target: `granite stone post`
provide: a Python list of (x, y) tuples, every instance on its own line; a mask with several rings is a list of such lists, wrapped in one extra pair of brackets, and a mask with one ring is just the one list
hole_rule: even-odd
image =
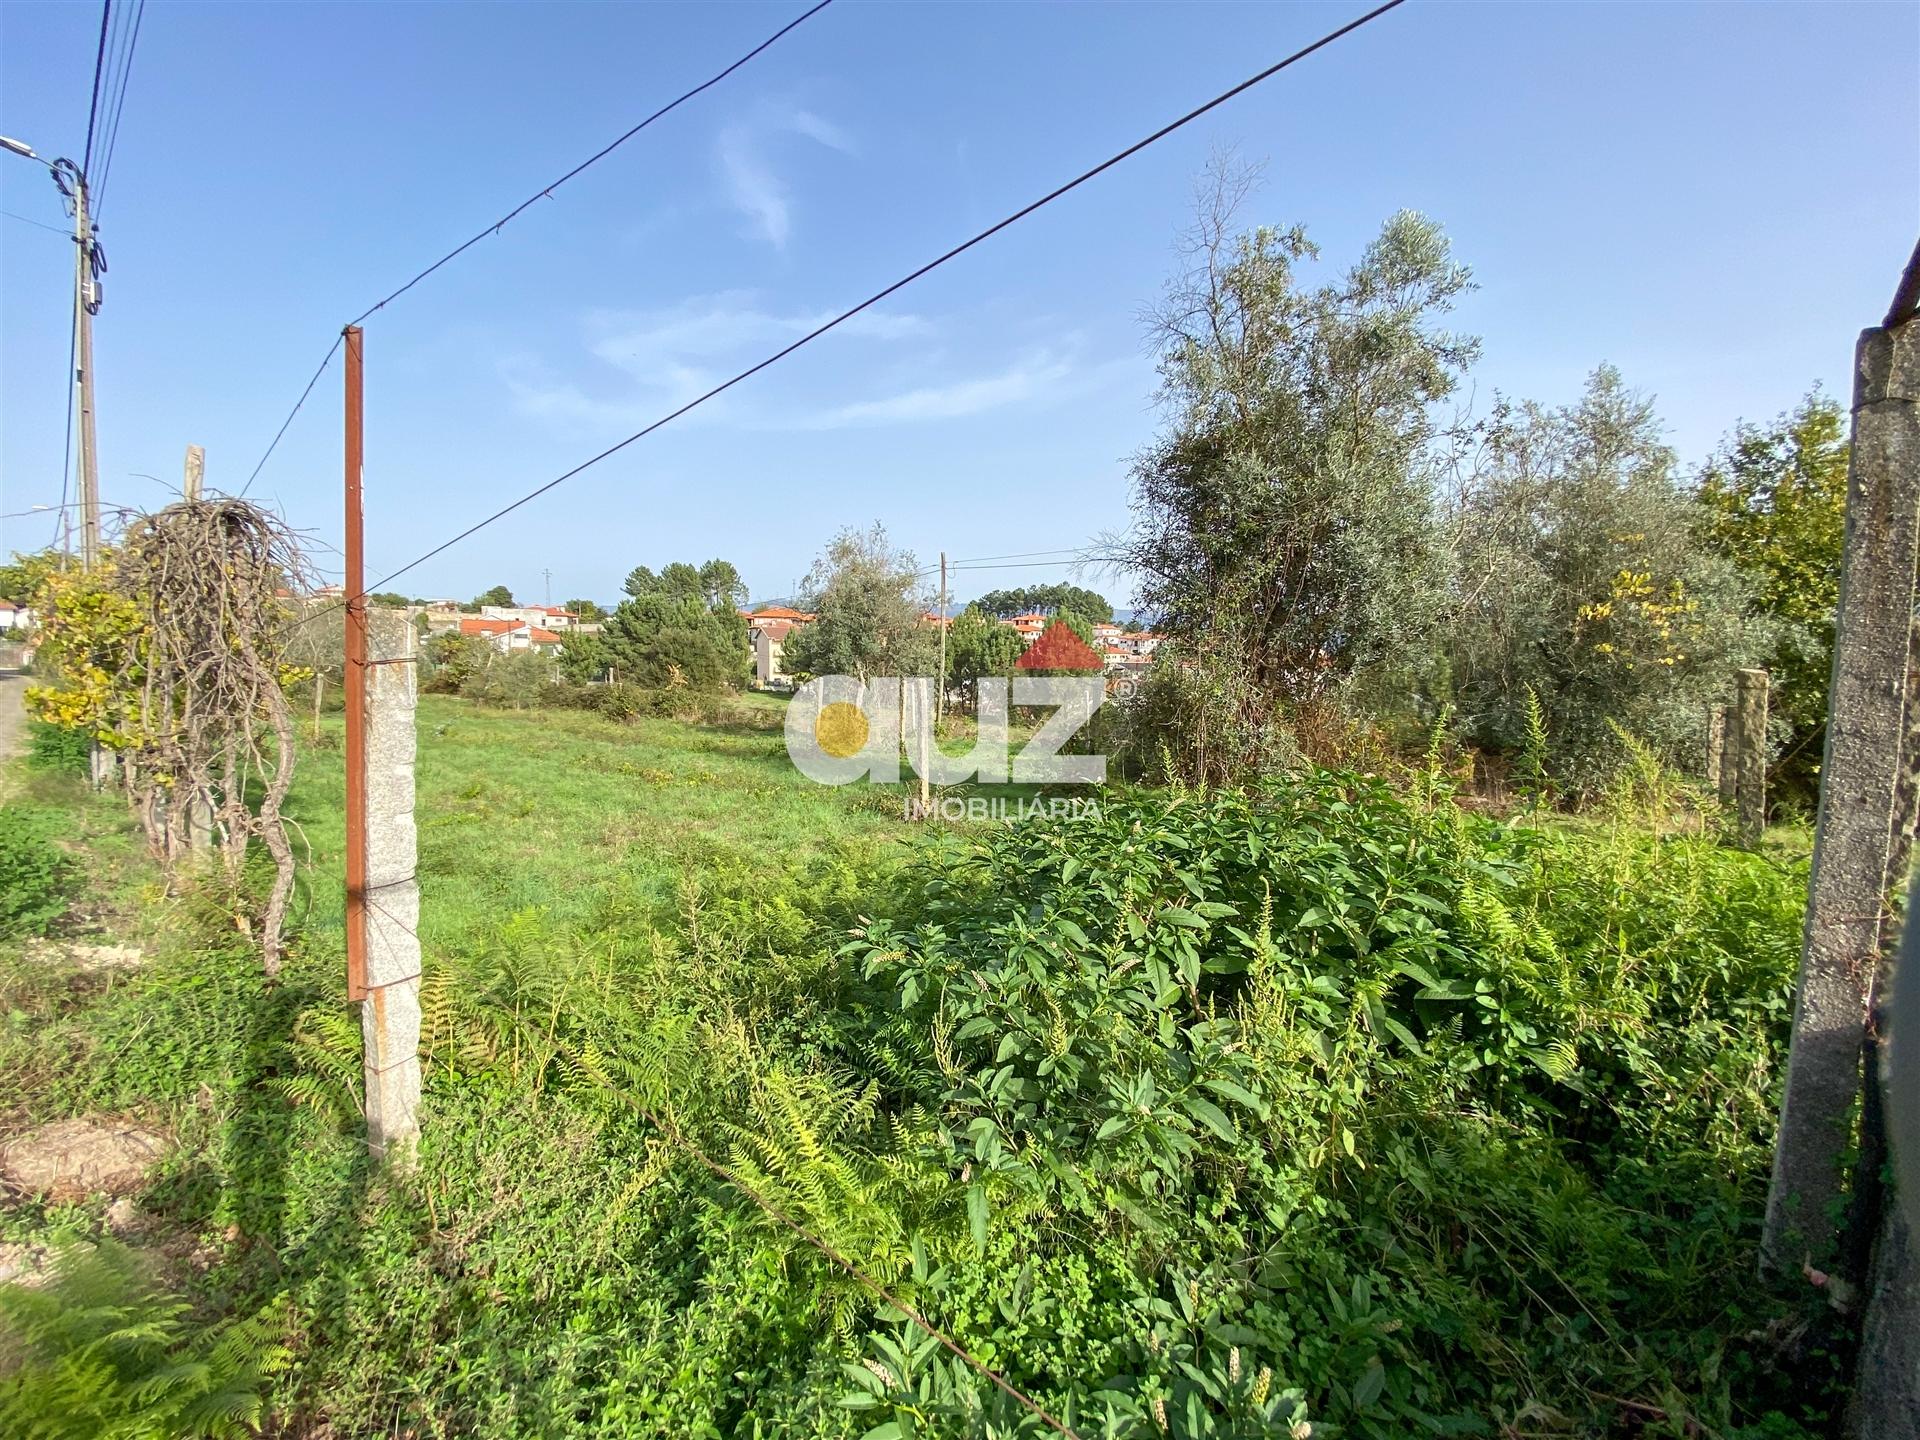
[(366, 893), (367, 996), (362, 1005), (367, 1136), (372, 1155), (405, 1160), (418, 1136), (421, 948), (418, 937), (420, 901), (416, 877), (415, 768), (416, 671), (413, 628), (402, 613), (375, 607), (368, 614), (367, 765), (368, 824)]
[[(1920, 320), (1864, 331), (1857, 349), (1842, 577), (1819, 811), (1792, 1037), (1762, 1247), (1763, 1263), (1792, 1274), (1805, 1262), (1826, 1269), (1837, 1254), (1843, 1158), (1855, 1142), (1852, 1126), (1863, 1083), (1863, 1060), (1874, 981), (1889, 953), (1893, 891), (1904, 881), (1905, 837), (1912, 834), (1912, 788), (1903, 782), (1912, 759), (1908, 692), (1920, 546)], [(1913, 1097), (1888, 1096), (1889, 1104), (1913, 1103)]]

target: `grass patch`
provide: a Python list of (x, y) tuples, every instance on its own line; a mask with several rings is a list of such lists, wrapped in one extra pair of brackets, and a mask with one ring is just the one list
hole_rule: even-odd
[[(1328, 774), (1277, 784), (1259, 796), (1109, 792), (1101, 815), (975, 829), (905, 824), (903, 787), (818, 787), (787, 763), (775, 700), (689, 721), (488, 708), (423, 696), (417, 780), (427, 1074), (420, 1167), (409, 1177), (369, 1168), (357, 1138), (358, 1029), (342, 1001), (342, 759), (334, 717), (308, 747), (288, 807), (310, 852), (286, 974), (273, 990), (216, 906), (157, 890), (115, 807), (64, 776), (30, 777), (31, 799), (73, 825), (98, 923), (130, 926), (153, 947), (150, 966), (86, 986), (50, 983), (16, 943), (0, 944), (7, 1124), (92, 1110), (151, 1115), (181, 1142), (142, 1204), (205, 1263), (168, 1277), (199, 1324), (238, 1323), (273, 1426), (351, 1436), (1011, 1435), (1035, 1430), (1028, 1417), (673, 1142), (687, 1136), (1087, 1436), (1283, 1435), (1303, 1423), (1357, 1435), (1645, 1432), (1787, 1437), (1817, 1430), (1827, 1398), (1823, 1331), (1750, 1283), (1805, 890), (1804, 862), (1630, 823), (1532, 826), (1464, 815), (1443, 795)], [(99, 1215), (19, 1208), (6, 1225), (19, 1238), (98, 1237)]]

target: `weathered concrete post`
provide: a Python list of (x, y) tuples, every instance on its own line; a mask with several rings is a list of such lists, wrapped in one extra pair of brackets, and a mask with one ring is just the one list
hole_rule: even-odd
[(401, 612), (374, 608), (368, 614), (366, 927), (367, 937), (367, 995), (362, 1007), (367, 1135), (371, 1154), (405, 1160), (417, 1136), (421, 1075), (419, 1056), (421, 951), (418, 936), (420, 901), (417, 880), (414, 769), (416, 757), (414, 631)]
[(1872, 985), (1889, 943), (1891, 890), (1904, 879), (1904, 837), (1912, 832), (1911, 789), (1903, 784), (1907, 697), (1920, 550), (1920, 320), (1864, 331), (1857, 348), (1844, 555), (1818, 823), (1789, 1062), (1762, 1247), (1763, 1263), (1792, 1272), (1805, 1260), (1831, 1265), (1839, 1239), (1832, 1213), (1841, 1187), (1841, 1158), (1851, 1144), (1850, 1122), (1859, 1096)]
[(1726, 754), (1726, 708), (1720, 704), (1709, 707), (1706, 741), (1707, 783), (1720, 797), (1723, 804), (1728, 802)]
[(1769, 688), (1769, 673), (1763, 669), (1743, 669), (1738, 672), (1734, 719), (1733, 770), (1738, 841), (1747, 848), (1757, 847), (1764, 833), (1766, 802), (1767, 727)]

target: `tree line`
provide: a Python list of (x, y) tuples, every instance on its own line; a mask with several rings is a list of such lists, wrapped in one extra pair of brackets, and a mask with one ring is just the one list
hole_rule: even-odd
[(1364, 728), (1391, 742), (1443, 731), (1500, 763), (1535, 745), (1546, 773), (1569, 797), (1595, 794), (1640, 743), (1673, 765), (1701, 768), (1709, 707), (1729, 696), (1735, 669), (1761, 664), (1774, 672), (1777, 767), (1791, 794), (1808, 795), (1820, 756), (1848, 462), (1840, 407), (1815, 389), (1794, 412), (1764, 426), (1742, 424), (1694, 476), (1684, 475), (1652, 403), (1609, 364), (1595, 366), (1579, 399), (1559, 406), (1500, 398), (1481, 416), (1455, 408), (1480, 344), (1446, 327), (1447, 312), (1475, 284), (1436, 222), (1411, 212), (1392, 217), (1344, 276), (1310, 285), (1303, 274), (1320, 253), (1299, 227), (1236, 229), (1236, 213), (1253, 189), (1250, 171), (1217, 166), (1178, 273), (1151, 318), (1165, 424), (1133, 466), (1136, 523), (1113, 548), (1141, 578), (1140, 601), (1166, 643), (1143, 712), (1156, 751), (1187, 779), (1234, 781)]

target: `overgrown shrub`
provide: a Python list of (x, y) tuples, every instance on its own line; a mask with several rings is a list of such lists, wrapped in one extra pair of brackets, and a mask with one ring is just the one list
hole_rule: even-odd
[[(1670, 1424), (1736, 1431), (1799, 1398), (1763, 1381), (1780, 1359), (1748, 1339), (1766, 1313), (1749, 1280), (1790, 1011), (1800, 878), (1698, 839), (1660, 840), (1628, 825), (1586, 836), (1471, 819), (1441, 797), (1401, 799), (1379, 782), (1319, 772), (1247, 795), (1147, 797), (1108, 803), (1100, 817), (1010, 829), (927, 860), (911, 922), (874, 921), (850, 947), (877, 986), (847, 1068), (877, 1075), (885, 1112), (910, 1125), (906, 1154), (930, 1147), (968, 1203), (979, 1259), (952, 1260), (925, 1277), (919, 1303), (985, 1349), (1015, 1384), (1124, 1434), (1251, 1435), (1303, 1419), (1358, 1434), (1489, 1433), (1546, 1413), (1575, 1434), (1638, 1426), (1650, 1405)], [(919, 1395), (955, 1428), (994, 1399), (976, 1375), (931, 1351), (913, 1365)], [(903, 1415), (913, 1386), (861, 1384), (874, 1415)], [(882, 1326), (872, 1357), (898, 1378), (900, 1333)]]
[(29, 740), (28, 763), (38, 769), (60, 773), (87, 774), (89, 769), (90, 736), (83, 730), (60, 726), (30, 717), (27, 722)]
[(298, 1356), (273, 1389), (271, 1425), (355, 1437), (428, 1430), (506, 1436), (1038, 1436), (1041, 1423), (793, 1231), (794, 1224), (907, 1302), (1083, 1437), (1480, 1434), (1809, 1436), (1829, 1403), (1819, 1329), (1752, 1282), (1805, 875), (1689, 836), (1662, 838), (1625, 809), (1576, 830), (1466, 816), (1431, 775), (1402, 794), (1373, 779), (1308, 770), (1256, 790), (1103, 793), (1100, 814), (929, 834), (904, 871), (862, 849), (792, 863), (692, 830), (666, 879), (620, 860), (564, 883), (590, 903), (533, 904), (429, 945), (422, 993), (426, 1135), (415, 1179), (368, 1172), (354, 1127), (359, 1031), (337, 996), (337, 956), (310, 956), (275, 990), (199, 946), (108, 991), (66, 1039), (90, 1057), (61, 1090), (80, 1109), (162, 1102), (202, 1136), (162, 1203), (207, 1234), (235, 1223), (243, 1236), (202, 1283), (224, 1313), (253, 1314), (284, 1293)]
[(53, 842), (57, 817), (43, 810), (11, 805), (0, 810), (0, 937), (44, 934), (48, 926), (65, 912), (71, 864)]

